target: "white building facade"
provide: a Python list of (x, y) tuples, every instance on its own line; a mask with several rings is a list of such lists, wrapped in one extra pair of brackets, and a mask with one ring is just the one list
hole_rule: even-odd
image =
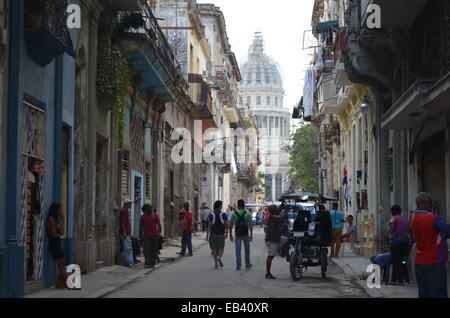
[(289, 143), (290, 137), (290, 122), (291, 114), (289, 110), (283, 106), (283, 102), (285, 94), (279, 68), (276, 62), (264, 53), (264, 41), (261, 33), (256, 32), (253, 42), (249, 50), (249, 56), (248, 61), (241, 66), (242, 81), (240, 85), (238, 105), (241, 107), (248, 105), (255, 120), (260, 134), (260, 154), (262, 163), (258, 170), (265, 175), (265, 202), (274, 202), (278, 201), (282, 194), (289, 190), (289, 180), (288, 176), (289, 164), (289, 155), (286, 149)]

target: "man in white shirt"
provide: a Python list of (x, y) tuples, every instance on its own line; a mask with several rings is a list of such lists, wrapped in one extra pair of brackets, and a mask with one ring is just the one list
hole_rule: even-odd
[[(202, 232), (204, 232), (208, 230), (208, 217), (211, 212), (205, 204), (201, 212), (202, 220)], [(206, 239), (208, 239), (209, 234), (207, 231), (207, 235)]]

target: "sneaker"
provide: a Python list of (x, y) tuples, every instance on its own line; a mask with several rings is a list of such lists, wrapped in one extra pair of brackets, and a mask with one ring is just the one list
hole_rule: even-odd
[(189, 256), (193, 256), (193, 253), (189, 253)]
[(271, 274), (266, 274), (265, 277), (267, 279), (276, 279), (276, 277), (275, 277)]
[(236, 268), (236, 270), (240, 270), (241, 269), (241, 265), (237, 265)]
[(250, 269), (252, 266), (252, 264), (247, 264), (246, 267), (246, 269)]

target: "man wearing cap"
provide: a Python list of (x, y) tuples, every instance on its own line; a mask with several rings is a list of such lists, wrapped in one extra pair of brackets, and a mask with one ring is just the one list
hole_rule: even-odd
[(128, 199), (124, 201), (124, 205), (120, 212), (119, 223), (119, 233), (122, 245), (123, 255), (125, 262), (126, 266), (130, 267), (134, 267), (133, 254), (132, 250), (131, 235), (131, 225), (129, 211), (133, 202)]

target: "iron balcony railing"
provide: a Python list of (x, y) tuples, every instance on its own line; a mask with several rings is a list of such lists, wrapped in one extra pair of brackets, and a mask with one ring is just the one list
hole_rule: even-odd
[[(162, 31), (153, 13), (148, 1), (140, 0), (135, 0), (141, 9), (141, 12), (119, 12), (119, 20), (124, 25), (125, 18), (129, 18), (132, 15), (142, 16), (144, 20), (143, 26), (137, 28), (131, 25), (127, 25), (126, 32), (131, 33), (146, 34), (150, 43), (154, 46), (161, 61), (164, 66), (173, 77), (180, 80), (183, 78), (179, 65), (177, 61), (171, 45), (169, 43), (165, 35)], [(187, 88), (187, 83), (183, 80), (185, 88)]]

